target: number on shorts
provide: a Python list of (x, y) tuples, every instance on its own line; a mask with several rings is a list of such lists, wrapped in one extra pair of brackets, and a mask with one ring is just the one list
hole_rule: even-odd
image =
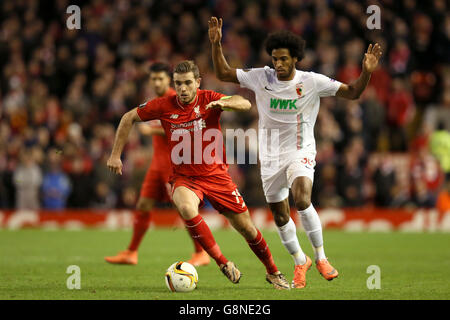
[(240, 193), (239, 192), (237, 188), (236, 190), (231, 193), (235, 196), (236, 196), (236, 202), (239, 203), (240, 203), (240, 201), (239, 197), (241, 197)]
[(301, 163), (310, 165), (311, 166), (315, 165), (313, 164), (313, 160), (310, 159), (305, 157), (305, 159), (304, 157), (301, 161)]

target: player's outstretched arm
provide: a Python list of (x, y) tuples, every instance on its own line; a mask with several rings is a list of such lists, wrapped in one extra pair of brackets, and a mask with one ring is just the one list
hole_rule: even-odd
[(335, 96), (342, 97), (348, 99), (358, 99), (367, 86), (369, 82), (372, 72), (377, 68), (378, 62), (382, 54), (381, 47), (377, 42), (375, 45), (370, 44), (366, 53), (365, 54), (362, 65), (362, 71), (360, 76), (357, 80), (350, 84), (342, 84), (338, 90)]
[(165, 132), (163, 128), (161, 127), (153, 127), (145, 123), (141, 123), (138, 128), (140, 133), (147, 136), (159, 135), (160, 136), (165, 136)]
[(236, 69), (229, 66), (223, 54), (221, 45), (222, 31), (222, 26), (223, 22), (221, 18), (211, 17), (208, 23), (209, 28), (208, 32), (210, 41), (212, 46), (212, 56), (214, 68), (215, 73), (218, 79), (222, 81), (229, 82), (239, 83), (236, 73)]
[(142, 121), (137, 112), (137, 108), (136, 108), (128, 112), (123, 115), (119, 124), (115, 137), (111, 154), (107, 162), (107, 166), (112, 172), (117, 174), (122, 175), (122, 163), (120, 157), (124, 147), (128, 138), (129, 133), (134, 123)]
[(218, 100), (210, 102), (206, 107), (206, 109), (215, 108), (220, 108), (225, 111), (248, 111), (251, 107), (251, 102), (241, 96), (237, 95), (232, 95), (234, 96), (225, 96)]

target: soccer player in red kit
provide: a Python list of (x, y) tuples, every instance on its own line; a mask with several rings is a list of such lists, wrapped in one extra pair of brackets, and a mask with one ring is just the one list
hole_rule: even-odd
[(165, 131), (171, 152), (173, 174), (171, 178), (172, 192), (172, 199), (192, 237), (196, 239), (215, 261), (226, 277), (233, 283), (239, 283), (241, 274), (237, 267), (223, 255), (208, 226), (199, 214), (199, 209), (205, 196), (217, 211), (225, 216), (231, 224), (246, 240), (251, 249), (264, 265), (267, 271), (266, 280), (277, 289), (289, 289), (289, 285), (283, 274), (277, 269), (267, 243), (258, 229), (254, 226), (245, 203), (228, 173), (228, 166), (223, 159), (225, 152), (221, 134), (216, 134), (221, 130), (219, 120), (222, 110), (245, 111), (251, 108), (250, 102), (240, 96), (227, 97), (214, 91), (200, 90), (200, 77), (198, 67), (191, 61), (183, 61), (176, 66), (173, 77), (177, 95), (152, 100), (126, 113), (122, 118), (117, 131), (111, 155), (107, 163), (108, 169), (117, 174), (122, 174), (122, 165), (120, 156), (134, 122), (159, 119)]
[[(164, 131), (159, 120), (152, 120), (149, 125), (146, 124), (139, 127), (140, 133), (152, 136), (153, 156), (142, 185), (139, 198), (136, 207), (136, 212), (134, 218), (132, 239), (127, 249), (118, 253), (116, 256), (105, 257), (106, 261), (113, 264), (137, 264), (138, 260), (138, 249), (143, 238), (149, 226), (151, 219), (150, 213), (157, 202), (164, 203), (170, 202), (170, 191), (169, 178), (172, 173), (169, 148)], [(170, 87), (171, 77), (170, 67), (166, 64), (162, 63), (153, 63), (150, 68), (150, 76), (149, 83), (151, 88), (158, 97), (165, 97), (177, 94), (175, 90)], [(209, 264), (210, 260), (209, 256), (195, 239), (193, 239), (195, 251), (188, 262), (196, 266), (205, 265)]]

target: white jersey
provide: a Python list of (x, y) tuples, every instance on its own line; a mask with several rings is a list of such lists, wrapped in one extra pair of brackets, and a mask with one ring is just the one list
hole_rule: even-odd
[(300, 157), (305, 154), (310, 154), (314, 160), (316, 153), (316, 148), (314, 136), (314, 125), (319, 111), (320, 97), (334, 96), (342, 83), (315, 72), (305, 72), (297, 70), (293, 79), (289, 81), (281, 81), (277, 79), (275, 70), (267, 66), (263, 68), (243, 69), (237, 69), (237, 77), (241, 87), (250, 89), (255, 92), (257, 108), (259, 115), (259, 156), (264, 172), (265, 163), (269, 163), (277, 159), (282, 163)]

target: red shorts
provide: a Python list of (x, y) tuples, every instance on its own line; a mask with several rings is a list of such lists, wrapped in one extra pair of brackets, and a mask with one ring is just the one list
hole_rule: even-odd
[(140, 196), (142, 197), (157, 200), (155, 201), (165, 203), (171, 201), (171, 197), (169, 179), (171, 172), (167, 171), (155, 170), (149, 167), (141, 187)]
[(206, 197), (214, 208), (221, 213), (226, 212), (242, 213), (248, 210), (246, 205), (236, 186), (229, 175), (230, 174), (220, 174), (222, 175), (217, 175), (201, 177), (197, 176), (193, 177), (181, 176), (173, 176), (170, 182), (172, 186), (172, 194), (177, 187), (183, 186), (194, 192), (200, 198), (200, 207), (204, 205), (203, 197)]

